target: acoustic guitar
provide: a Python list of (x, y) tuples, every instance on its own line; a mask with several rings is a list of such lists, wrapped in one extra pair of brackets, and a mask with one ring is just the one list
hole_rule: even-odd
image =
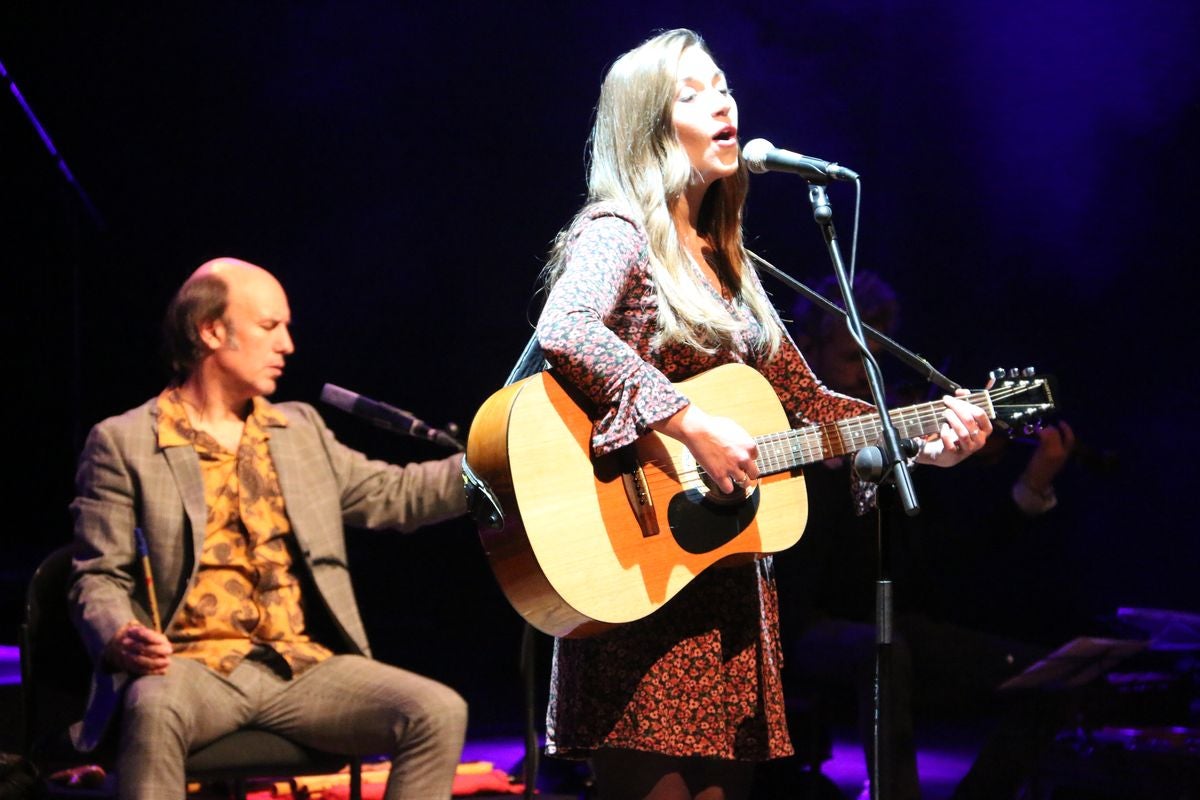
[[(483, 546), (499, 584), (516, 611), (537, 629), (554, 636), (584, 636), (652, 614), (708, 567), (749, 560), (793, 546), (802, 534), (808, 513), (802, 466), (857, 451), (881, 441), (881, 419), (876, 413), (793, 429), (769, 381), (751, 367), (729, 363), (676, 384), (680, 392), (708, 412), (733, 418), (757, 439), (759, 480), (747, 489), (723, 495), (678, 441), (652, 432), (614, 454), (593, 459), (589, 448), (593, 419), (587, 400), (549, 370), (505, 387), (484, 402), (471, 425), (464, 473)], [(997, 371), (988, 387), (962, 398), (1008, 426), (1031, 421), (1054, 406), (1047, 379)], [(945, 404), (935, 401), (892, 410), (889, 414), (901, 438), (921, 437), (939, 431)]]

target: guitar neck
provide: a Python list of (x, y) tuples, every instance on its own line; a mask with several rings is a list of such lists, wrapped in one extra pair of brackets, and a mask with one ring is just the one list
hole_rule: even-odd
[[(757, 463), (761, 474), (771, 474), (855, 452), (882, 441), (882, 417), (878, 414), (865, 414), (828, 423), (818, 423), (787, 431), (756, 437), (759, 453)], [(889, 416), (900, 438), (923, 437), (938, 431), (944, 418), (945, 405), (941, 400), (890, 410)], [(987, 389), (959, 398), (984, 410), (991, 419), (996, 417), (991, 395)]]

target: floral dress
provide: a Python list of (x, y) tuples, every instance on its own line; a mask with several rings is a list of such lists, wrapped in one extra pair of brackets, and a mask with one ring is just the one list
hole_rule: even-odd
[[(651, 616), (584, 639), (560, 639), (555, 642), (547, 725), (547, 752), (581, 758), (600, 748), (622, 748), (670, 755), (758, 761), (791, 754), (780, 682), (781, 659), (775, 586), (769, 557), (739, 566), (706, 570)], [(863, 413), (871, 407), (823, 388), (788, 337), (768, 362), (754, 348), (760, 324), (740, 302), (720, 300), (747, 325), (731, 346), (709, 354), (677, 343), (656, 348), (657, 298), (649, 268), (647, 236), (637, 220), (616, 205), (601, 203), (586, 210), (568, 232), (565, 267), (551, 291), (537, 328), (540, 344), (553, 368), (577, 387), (598, 407), (591, 445), (597, 457), (629, 444), (689, 403), (672, 384), (725, 363), (745, 363), (758, 369), (771, 383), (793, 422), (823, 422)], [(747, 276), (753, 291), (764, 291), (753, 274)], [(696, 279), (707, 284), (697, 267)]]

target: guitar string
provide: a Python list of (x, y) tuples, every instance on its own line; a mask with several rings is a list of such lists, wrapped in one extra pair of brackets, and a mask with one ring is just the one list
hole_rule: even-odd
[[(877, 440), (880, 432), (879, 418), (876, 414), (815, 425), (804, 428), (763, 435), (756, 439), (763, 451), (757, 459), (764, 468), (764, 474), (769, 474), (822, 459), (855, 451)], [(891, 412), (894, 422), (908, 428), (916, 423), (922, 432), (935, 422), (940, 423), (944, 407), (935, 402), (921, 406)], [(849, 439), (851, 445), (838, 452), (828, 453), (816, 440), (834, 438), (835, 431), (839, 440)], [(993, 404), (1014, 394), (1026, 391), (1029, 387), (1017, 387), (1007, 390), (993, 390)], [(700, 477), (699, 470), (685, 470), (678, 473), (683, 479)], [(986, 396), (985, 391), (965, 397), (968, 401)], [(662, 463), (654, 459), (644, 463), (662, 468)], [(811, 440), (797, 445), (790, 440)], [(780, 451), (780, 444), (788, 445), (786, 451)], [(796, 461), (796, 454), (802, 455), (804, 460)]]
[[(784, 464), (783, 469), (855, 451), (877, 440), (880, 430), (879, 415), (862, 415), (864, 416), (811, 425), (802, 428), (762, 435), (755, 438), (761, 449), (767, 450), (756, 459), (768, 467)], [(920, 429), (926, 428), (935, 421), (940, 422), (944, 408), (936, 403), (925, 404), (925, 408), (913, 407), (916, 411), (905, 409), (892, 412), (893, 424), (899, 423), (907, 428), (916, 423)], [(826, 449), (818, 442), (833, 439), (851, 440), (853, 445), (839, 452), (832, 452), (826, 455)], [(661, 468), (663, 463), (653, 458), (643, 463)], [(804, 461), (796, 461), (794, 457), (798, 452), (809, 458)], [(786, 452), (779, 452), (780, 444), (787, 446)], [(695, 470), (685, 470), (682, 474), (692, 474)], [(798, 445), (794, 440), (801, 440)]]
[[(828, 458), (849, 454), (874, 443), (881, 432), (880, 415), (867, 415), (811, 425), (800, 428), (766, 434), (755, 438), (761, 449), (765, 446), (767, 451), (755, 460), (770, 471), (759, 471), (764, 476), (773, 474)], [(935, 431), (944, 418), (945, 407), (939, 400), (889, 412), (894, 425), (904, 425), (906, 434), (914, 424), (919, 431), (936, 422)], [(647, 477), (648, 488), (668, 487), (702, 481), (701, 469), (695, 468), (673, 472), (669, 468), (673, 463), (656, 459), (649, 459), (642, 464), (659, 470), (657, 477)], [(1041, 380), (1024, 385), (1007, 386), (973, 393), (960, 398), (977, 406), (986, 406), (989, 399), (993, 408), (1004, 407), (998, 403), (1042, 385)], [(852, 444), (839, 452), (828, 452), (821, 442), (850, 440)], [(1044, 408), (1051, 404), (1033, 404)], [(787, 451), (781, 451), (780, 445), (787, 446)], [(846, 436), (840, 429), (858, 429), (846, 431)], [(804, 460), (796, 460), (799, 454)]]

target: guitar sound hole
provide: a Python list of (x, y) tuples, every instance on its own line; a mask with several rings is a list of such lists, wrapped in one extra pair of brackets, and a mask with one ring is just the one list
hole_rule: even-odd
[(733, 540), (748, 527), (755, 517), (758, 509), (761, 492), (753, 492), (743, 501), (735, 504), (717, 503), (707, 498), (704, 492), (694, 489), (676, 493), (668, 504), (667, 517), (672, 535), (679, 546), (688, 553), (701, 554), (715, 550)]

